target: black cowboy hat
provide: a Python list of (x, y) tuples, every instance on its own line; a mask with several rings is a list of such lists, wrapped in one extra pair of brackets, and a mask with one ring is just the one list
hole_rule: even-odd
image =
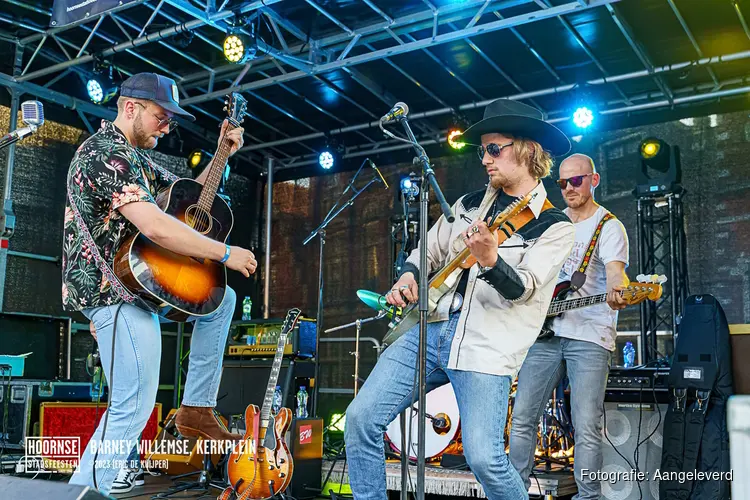
[(537, 109), (519, 102), (508, 99), (497, 99), (486, 106), (484, 113), (484, 118), (467, 129), (458, 140), (475, 145), (481, 145), (481, 135), (493, 133), (502, 133), (533, 140), (537, 142), (554, 156), (560, 156), (568, 153), (571, 148), (570, 142), (566, 135), (555, 126), (544, 121), (541, 112)]

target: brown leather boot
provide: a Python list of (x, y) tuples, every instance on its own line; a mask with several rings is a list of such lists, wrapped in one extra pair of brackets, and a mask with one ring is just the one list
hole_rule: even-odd
[(196, 437), (200, 436), (206, 439), (221, 441), (223, 440), (235, 442), (242, 440), (242, 436), (228, 432), (224, 426), (215, 415), (212, 408), (208, 407), (194, 407), (182, 405), (177, 411), (175, 419), (175, 425), (179, 433), (186, 437)]

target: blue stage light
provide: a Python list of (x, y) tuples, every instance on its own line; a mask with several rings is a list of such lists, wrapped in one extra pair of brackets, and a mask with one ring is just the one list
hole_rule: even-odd
[(322, 168), (327, 170), (333, 167), (334, 163), (334, 158), (331, 152), (327, 151), (322, 151), (319, 156), (319, 163)]
[(592, 125), (594, 119), (594, 115), (592, 110), (584, 106), (577, 108), (574, 113), (573, 118), (574, 123), (578, 128), (583, 129), (587, 128)]

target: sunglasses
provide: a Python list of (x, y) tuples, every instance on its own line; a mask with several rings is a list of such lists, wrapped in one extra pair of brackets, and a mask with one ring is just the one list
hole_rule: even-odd
[(503, 145), (499, 145), (494, 143), (490, 143), (485, 146), (481, 145), (477, 146), (477, 154), (481, 162), (484, 159), (485, 153), (489, 153), (490, 156), (494, 158), (498, 158), (504, 148), (513, 145), (513, 142), (511, 142)]
[(556, 181), (559, 187), (564, 190), (567, 186), (569, 182), (572, 187), (579, 187), (582, 185), (584, 178), (588, 176), (594, 174), (583, 174), (585, 175), (574, 176), (567, 179), (560, 179)]
[(134, 102), (144, 108), (143, 109), (154, 117), (158, 122), (157, 129), (159, 130), (163, 128), (167, 123), (171, 132), (178, 127), (178, 123), (176, 120), (169, 118), (159, 118), (158, 116), (148, 109), (147, 109), (145, 105), (139, 102)]

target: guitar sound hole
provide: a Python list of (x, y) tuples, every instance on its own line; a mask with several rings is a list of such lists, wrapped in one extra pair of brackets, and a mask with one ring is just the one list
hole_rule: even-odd
[(210, 213), (196, 205), (192, 205), (185, 211), (185, 223), (201, 234), (207, 234), (212, 229), (213, 223), (213, 218)]

